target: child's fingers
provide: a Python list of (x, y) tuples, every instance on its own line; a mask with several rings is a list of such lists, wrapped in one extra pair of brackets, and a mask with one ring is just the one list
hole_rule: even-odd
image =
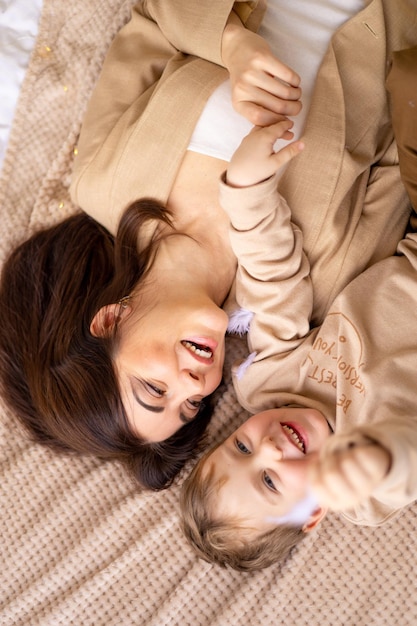
[(304, 142), (301, 140), (294, 142), (276, 152), (274, 151), (273, 146), (278, 139), (291, 140), (295, 134), (290, 130), (293, 126), (293, 122), (287, 118), (282, 118), (281, 120), (267, 127), (254, 127), (251, 132), (263, 136), (263, 140), (266, 145), (270, 147), (270, 154), (275, 164), (276, 169), (278, 169), (298, 154), (304, 149)]
[(286, 140), (290, 140), (294, 137), (294, 133), (292, 131), (288, 130), (289, 131), (285, 131), (282, 137), (282, 139)]
[(312, 468), (310, 476), (311, 483), (315, 494), (321, 504), (335, 510), (341, 510), (354, 506), (370, 496), (373, 490), (384, 477), (388, 470), (390, 457), (386, 450), (377, 445), (370, 444), (363, 446), (357, 446), (341, 451), (334, 451), (323, 458)]
[(259, 133), (263, 134), (267, 138), (273, 143), (278, 139), (282, 138), (284, 134), (292, 128), (294, 124), (292, 120), (282, 115), (279, 120), (272, 124), (268, 126), (257, 126), (254, 130)]
[(244, 187), (253, 185), (272, 176), (279, 168), (290, 160), (304, 148), (303, 141), (297, 141), (287, 146), (275, 153), (274, 147), (276, 140), (282, 137), (290, 140), (293, 135), (291, 129), (293, 125), (292, 121), (285, 117), (278, 122), (268, 127), (255, 126), (251, 131), (242, 141), (240, 145), (233, 155), (227, 169), (226, 180), (228, 185), (238, 187)]
[[(305, 145), (302, 140), (298, 140), (291, 143), (286, 146), (278, 151), (273, 157), (275, 164), (277, 170), (297, 155), (304, 149)], [(283, 137), (284, 139), (287, 137)]]
[(341, 471), (340, 462), (340, 458), (336, 455), (325, 459), (325, 461), (321, 460), (311, 469), (310, 476), (310, 481), (315, 495), (321, 505), (331, 508), (337, 511), (351, 494), (351, 485), (347, 482), (345, 474)]
[(354, 446), (342, 452), (331, 455), (331, 458), (335, 458), (340, 472), (345, 478), (346, 483), (360, 496), (364, 495), (368, 495), (370, 490), (384, 477), (388, 468), (389, 456), (385, 449), (374, 443), (358, 446)]
[(294, 115), (298, 112), (290, 109), (290, 107), (295, 107), (299, 105), (295, 102), (287, 103), (285, 112), (276, 110), (267, 107), (247, 99), (245, 99), (234, 105), (236, 111), (256, 126), (263, 127), (268, 127), (278, 122), (287, 115)]
[(376, 486), (386, 475), (389, 470), (391, 459), (390, 455), (385, 448), (377, 444), (373, 444), (352, 449), (355, 456), (356, 462), (361, 468), (363, 474), (368, 480), (369, 484)]

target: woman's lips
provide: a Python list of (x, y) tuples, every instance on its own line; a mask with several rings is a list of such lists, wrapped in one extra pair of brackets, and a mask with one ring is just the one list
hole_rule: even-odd
[(210, 350), (214, 354), (215, 350), (217, 349), (218, 343), (215, 339), (209, 337), (197, 336), (191, 336), (193, 337), (188, 337), (184, 340), (196, 344), (204, 348)]
[(210, 338), (202, 337), (190, 337), (186, 339), (181, 341), (181, 343), (190, 353), (193, 357), (201, 363), (208, 364), (213, 363), (214, 358), (214, 354), (217, 347), (217, 341)]

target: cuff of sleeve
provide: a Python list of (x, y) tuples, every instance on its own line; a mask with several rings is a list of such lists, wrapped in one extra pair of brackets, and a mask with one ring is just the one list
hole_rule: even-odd
[(266, 4), (264, 1), (254, 0), (247, 0), (243, 1), (236, 1), (234, 4), (233, 9), (245, 26), (252, 30), (257, 31), (262, 21), (265, 12)]
[(230, 217), (234, 228), (240, 231), (250, 230), (263, 220), (271, 211), (276, 209), (279, 201), (282, 200), (277, 190), (277, 176), (275, 175), (260, 183), (247, 187), (238, 188), (227, 185), (225, 181), (226, 172), (224, 172), (221, 177), (219, 187), (219, 200), (222, 207)]

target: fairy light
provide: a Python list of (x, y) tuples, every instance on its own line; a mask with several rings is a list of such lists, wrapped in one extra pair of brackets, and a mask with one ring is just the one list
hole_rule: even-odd
[(38, 48), (38, 52), (39, 56), (43, 59), (47, 59), (51, 54), (52, 52), (52, 48), (49, 46), (45, 44)]

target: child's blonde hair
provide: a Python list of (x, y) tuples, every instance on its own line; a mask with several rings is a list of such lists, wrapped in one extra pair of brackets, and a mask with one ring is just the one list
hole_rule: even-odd
[(182, 519), (182, 529), (189, 543), (200, 558), (223, 567), (229, 567), (241, 571), (249, 571), (260, 570), (286, 558), (290, 552), (306, 535), (302, 528), (286, 525), (281, 525), (253, 539), (246, 538), (238, 532), (242, 519), (227, 517), (213, 518), (211, 505), (222, 482), (214, 481), (214, 467), (203, 476), (203, 471), (205, 463), (217, 447), (216, 445), (200, 459), (182, 485), (180, 497), (180, 503)]

